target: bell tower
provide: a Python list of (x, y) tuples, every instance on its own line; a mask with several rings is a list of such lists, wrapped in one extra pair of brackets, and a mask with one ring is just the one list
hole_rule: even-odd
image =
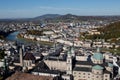
[(67, 74), (72, 74), (72, 55), (70, 49), (67, 54), (67, 63), (66, 61), (67, 67)]
[(23, 50), (20, 46), (19, 52), (20, 60), (20, 66), (23, 66)]

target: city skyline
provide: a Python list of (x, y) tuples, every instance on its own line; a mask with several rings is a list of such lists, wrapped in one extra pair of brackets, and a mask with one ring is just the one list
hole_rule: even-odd
[(62, 15), (70, 13), (71, 14), (79, 15), (83, 16), (82, 15), (86, 16), (91, 15), (120, 15), (119, 12), (120, 14), (120, 4), (119, 6), (120, 1), (118, 0), (115, 1), (111, 0), (99, 0), (101, 1), (95, 0), (58, 0), (60, 1), (56, 0), (38, 0), (40, 1), (36, 0), (11, 0), (13, 1), (7, 0), (1, 0), (0, 3), (0, 11), (1, 9), (0, 15), (0, 19), (5, 18), (31, 18), (45, 14), (62, 14)]

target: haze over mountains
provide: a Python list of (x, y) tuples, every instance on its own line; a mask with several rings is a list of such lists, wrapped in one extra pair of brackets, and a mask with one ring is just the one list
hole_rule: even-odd
[(111, 16), (81, 16), (70, 14), (61, 15), (59, 14), (46, 14), (44, 15), (39, 16), (32, 18), (15, 18), (11, 19), (13, 18), (9, 19), (0, 19), (0, 21), (8, 21), (12, 20), (15, 21), (13, 20), (24, 21), (37, 21), (35, 20), (40, 21), (53, 21), (51, 22), (58, 21), (66, 21), (64, 22), (69, 21), (67, 22), (75, 20), (73, 21), (82, 21), (86, 20), (84, 21), (89, 20), (120, 20), (120, 16), (119, 15)]
[(60, 17), (62, 15), (56, 14), (46, 14), (44, 15), (35, 17), (34, 19), (42, 19), (53, 18)]

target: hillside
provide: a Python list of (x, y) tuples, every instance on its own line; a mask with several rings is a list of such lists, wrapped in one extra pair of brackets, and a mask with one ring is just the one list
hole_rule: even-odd
[(62, 15), (56, 14), (47, 14), (39, 16), (38, 16), (33, 19), (39, 19), (37, 20), (41, 19), (39, 20), (50, 19), (55, 18), (60, 16)]
[(94, 35), (86, 36), (87, 38), (92, 39), (93, 39), (93, 40), (98, 38), (99, 39), (104, 39), (111, 42), (120, 43), (120, 20), (119, 22), (115, 22), (108, 25), (104, 27), (98, 29), (99, 32), (100, 30), (101, 34), (99, 35)]
[(98, 29), (102, 34), (103, 32), (104, 38), (108, 39), (115, 38), (119, 38), (120, 36), (120, 22), (114, 22), (116, 23), (111, 23), (111, 24), (105, 27)]

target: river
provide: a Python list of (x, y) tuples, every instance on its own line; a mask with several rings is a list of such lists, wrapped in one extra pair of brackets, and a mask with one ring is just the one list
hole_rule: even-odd
[(17, 35), (21, 32), (17, 31), (16, 32), (10, 33), (6, 38), (6, 40), (11, 41), (17, 41), (17, 43), (32, 44), (34, 44), (38, 43), (36, 44), (40, 43), (42, 45), (52, 45), (52, 43), (47, 43), (38, 41), (34, 41), (26, 39), (21, 38), (17, 38)]
[(11, 33), (6, 37), (7, 40), (14, 41), (18, 40), (17, 36), (19, 33), (19, 31)]
[(6, 38), (6, 40), (13, 41), (17, 41), (19, 43), (27, 43), (28, 41), (24, 39), (18, 38), (17, 39), (17, 35), (21, 32), (17, 31), (16, 32), (10, 33)]

